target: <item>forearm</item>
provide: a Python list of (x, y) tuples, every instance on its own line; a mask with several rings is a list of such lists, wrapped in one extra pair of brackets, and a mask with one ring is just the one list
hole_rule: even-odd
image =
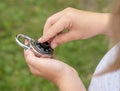
[(71, 74), (65, 76), (64, 74), (64, 76), (60, 81), (60, 83), (58, 85), (60, 91), (86, 91), (86, 90), (81, 80), (78, 75), (79, 74), (73, 73), (74, 74), (69, 73)]
[[(107, 36), (111, 36), (111, 32), (109, 28), (110, 18), (111, 15), (108, 13), (100, 13), (85, 11), (81, 11), (80, 14), (82, 13), (83, 14), (81, 18), (82, 22), (81, 26), (82, 25), (86, 27), (83, 27), (83, 30), (86, 31), (83, 37), (83, 39), (85, 39), (90, 38), (99, 34), (102, 34)], [(85, 17), (87, 18), (84, 18)], [(82, 20), (83, 19), (85, 20)]]
[(64, 83), (60, 85), (59, 88), (60, 91), (86, 91), (85, 87), (83, 85), (80, 80), (81, 79), (72, 79), (64, 82), (62, 82)]

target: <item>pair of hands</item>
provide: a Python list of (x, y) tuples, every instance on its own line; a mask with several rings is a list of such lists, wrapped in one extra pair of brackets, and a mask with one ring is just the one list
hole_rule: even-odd
[[(44, 27), (43, 36), (39, 39), (39, 43), (40, 42), (50, 41), (51, 45), (51, 46), (53, 49), (57, 47), (59, 45), (69, 41), (80, 39), (85, 39), (89, 38), (98, 34), (101, 34), (110, 35), (110, 33), (108, 30), (108, 28), (109, 14), (105, 14), (89, 12), (79, 10), (71, 8), (66, 8), (68, 9), (64, 9), (64, 10), (57, 13), (48, 18)], [(66, 64), (60, 61), (55, 59), (45, 58), (39, 58), (34, 55), (30, 50), (27, 50), (24, 52), (26, 61), (30, 69), (33, 74), (47, 79), (51, 81), (57, 85), (59, 87), (60, 91), (85, 91), (85, 90), (84, 86), (77, 73), (73, 68)], [(69, 30), (67, 32), (63, 32), (64, 28), (65, 29)]]

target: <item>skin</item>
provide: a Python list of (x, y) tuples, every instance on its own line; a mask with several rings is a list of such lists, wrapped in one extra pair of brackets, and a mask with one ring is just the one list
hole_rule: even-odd
[(30, 70), (32, 73), (33, 74), (37, 76), (42, 77), (52, 82), (57, 85), (60, 90), (61, 91), (86, 91), (84, 86), (77, 73), (73, 68), (66, 64), (60, 61), (55, 59), (45, 58), (39, 58), (35, 56), (31, 50), (25, 50), (24, 55), (25, 53), (25, 58)]
[[(108, 24), (110, 15), (106, 13), (98, 13), (83, 11), (71, 8), (68, 8), (55, 14), (48, 18), (48, 20), (46, 21), (43, 33), (43, 36), (39, 39), (39, 43), (40, 42), (50, 41), (51, 45), (52, 48), (56, 48), (57, 46), (69, 41), (81, 39), (87, 39), (92, 37), (98, 34), (103, 34), (109, 36), (111, 36), (111, 34), (108, 28)], [(30, 70), (33, 74), (51, 81), (52, 82), (57, 85), (60, 91), (86, 91), (86, 90), (82, 82), (74, 68), (73, 68), (66, 64), (60, 61), (55, 59), (45, 58), (39, 58), (34, 55), (31, 51), (32, 50), (26, 50), (24, 51), (25, 59), (26, 61), (30, 69)], [(64, 28), (65, 29), (69, 30), (67, 32), (63, 32)]]
[[(64, 10), (57, 13), (48, 18), (45, 24), (44, 31), (43, 30), (43, 35), (39, 40), (39, 42), (51, 41), (51, 47), (54, 48), (61, 44), (62, 44), (69, 41), (81, 39), (87, 39), (94, 36), (98, 34), (102, 34), (106, 35), (111, 36), (111, 34), (108, 28), (108, 24), (110, 15), (107, 13), (99, 13), (83, 11), (71, 8), (68, 8), (64, 9)], [(61, 32), (65, 29), (69, 30), (68, 31), (64, 33), (63, 31), (63, 33)]]

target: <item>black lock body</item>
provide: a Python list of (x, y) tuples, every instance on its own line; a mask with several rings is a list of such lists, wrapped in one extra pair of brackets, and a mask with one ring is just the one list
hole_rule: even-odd
[(48, 42), (40, 43), (36, 40), (34, 43), (35, 48), (39, 53), (44, 54), (52, 55), (53, 53), (53, 49), (51, 48), (49, 43)]

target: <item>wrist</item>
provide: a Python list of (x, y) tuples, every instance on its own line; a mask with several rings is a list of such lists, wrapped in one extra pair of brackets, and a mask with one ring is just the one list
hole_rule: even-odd
[(103, 20), (103, 25), (102, 23), (103, 28), (102, 26), (103, 29), (101, 30), (103, 30), (101, 34), (109, 36), (111, 36), (111, 32), (109, 26), (110, 28), (110, 20), (111, 14), (107, 13), (104, 13), (102, 18), (104, 18), (100, 20)]
[(79, 77), (77, 72), (72, 68), (70, 70), (68, 69), (67, 68), (66, 73), (63, 74), (63, 77), (62, 75), (57, 84), (57, 85), (60, 91), (86, 91), (86, 90), (82, 82)]

